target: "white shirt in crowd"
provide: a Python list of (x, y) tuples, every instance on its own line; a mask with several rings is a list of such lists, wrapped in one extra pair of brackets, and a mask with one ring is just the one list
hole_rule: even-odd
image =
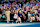
[(31, 21), (32, 19), (35, 20), (35, 17), (31, 17)]
[(32, 17), (31, 16), (31, 15), (28, 11), (28, 18)]

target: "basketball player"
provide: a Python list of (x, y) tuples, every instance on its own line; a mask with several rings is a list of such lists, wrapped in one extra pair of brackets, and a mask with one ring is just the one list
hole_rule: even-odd
[[(18, 15), (18, 17), (16, 21), (17, 24), (18, 20), (21, 24), (21, 19)], [(17, 11), (17, 13), (18, 13), (18, 12)]]
[(6, 14), (7, 19), (7, 23), (9, 23), (10, 19), (10, 15), (11, 11), (10, 13), (9, 9), (7, 9)]

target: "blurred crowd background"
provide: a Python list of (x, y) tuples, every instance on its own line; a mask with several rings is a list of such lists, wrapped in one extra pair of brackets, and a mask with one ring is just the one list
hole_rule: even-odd
[(40, 23), (40, 0), (3, 0), (5, 1), (1, 0), (0, 1), (0, 21), (6, 21), (7, 20), (6, 13), (7, 10), (10, 11), (10, 21), (15, 22), (16, 19), (17, 21), (17, 14), (20, 18), (22, 23), (23, 22), (35, 22), (39, 21)]

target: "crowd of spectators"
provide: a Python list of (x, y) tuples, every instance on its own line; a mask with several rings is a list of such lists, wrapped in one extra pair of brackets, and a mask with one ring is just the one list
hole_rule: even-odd
[(15, 1), (17, 2), (13, 1), (9, 1), (3, 2), (2, 0), (2, 5), (0, 2), (0, 21), (4, 20), (2, 21), (7, 20), (6, 13), (7, 10), (10, 11), (10, 22), (12, 19), (14, 23), (16, 21), (19, 16), (21, 18), (18, 20), (21, 20), (21, 22), (27, 22), (27, 21), (31, 22), (36, 21), (40, 21), (40, 1), (31, 1), (23, 2), (19, 2)]

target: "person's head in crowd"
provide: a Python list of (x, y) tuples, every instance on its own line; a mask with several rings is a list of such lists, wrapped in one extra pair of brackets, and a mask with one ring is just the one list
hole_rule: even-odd
[(39, 12), (35, 13), (38, 14), (38, 13)]
[(10, 8), (7, 8), (7, 12), (9, 9)]
[(34, 15), (30, 16), (33, 17), (34, 17)]
[(38, 17), (36, 14), (36, 19)]
[(22, 13), (21, 9), (19, 12), (20, 13)]
[(1, 7), (0, 10), (1, 12)]

